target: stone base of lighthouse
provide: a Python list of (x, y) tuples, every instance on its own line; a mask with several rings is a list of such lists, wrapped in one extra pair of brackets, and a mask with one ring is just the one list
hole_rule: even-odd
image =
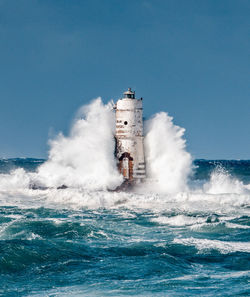
[(143, 142), (144, 142), (143, 132), (142, 103), (142, 99), (135, 99), (135, 93), (129, 89), (126, 93), (125, 91), (123, 98), (118, 100), (115, 106), (116, 116), (116, 155), (118, 162), (118, 168), (127, 183), (136, 183), (141, 181), (146, 178), (144, 148)]

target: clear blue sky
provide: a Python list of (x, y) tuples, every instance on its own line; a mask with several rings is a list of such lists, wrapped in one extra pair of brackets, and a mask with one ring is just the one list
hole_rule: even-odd
[(60, 131), (67, 132), (78, 107), (99, 95), (107, 102), (110, 98), (117, 99), (128, 86), (135, 89), (138, 97), (144, 97), (144, 111), (146, 118), (158, 111), (166, 111), (175, 118), (175, 123), (186, 128), (186, 134), (188, 149), (195, 158), (221, 158), (250, 159), (250, 72), (249, 52), (250, 46), (250, 0), (79, 0), (0, 0), (0, 157), (47, 157), (47, 141), (49, 134)]

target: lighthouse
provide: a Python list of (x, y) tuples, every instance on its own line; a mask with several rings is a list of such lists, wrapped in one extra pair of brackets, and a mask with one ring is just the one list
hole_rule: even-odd
[(120, 172), (123, 176), (125, 180), (130, 183), (137, 183), (143, 181), (146, 177), (145, 165), (144, 148), (143, 123), (143, 116), (142, 99), (135, 99), (135, 93), (130, 88), (123, 94), (123, 98), (119, 99), (116, 104), (114, 108), (116, 113), (116, 155), (118, 162), (118, 168)]

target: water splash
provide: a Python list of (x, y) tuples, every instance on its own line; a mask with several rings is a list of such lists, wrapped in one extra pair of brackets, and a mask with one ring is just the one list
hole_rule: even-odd
[[(51, 148), (49, 154), (49, 158), (47, 162), (39, 167), (37, 174), (34, 179), (34, 183), (44, 186), (51, 187), (58, 187), (64, 184), (70, 187), (83, 188), (95, 190), (100, 189), (113, 189), (122, 183), (123, 179), (118, 172), (114, 155), (114, 150), (115, 146), (114, 139), (115, 120), (111, 102), (104, 106), (100, 97), (88, 105), (81, 108), (75, 121), (68, 137), (65, 136), (60, 133), (55, 139), (50, 141)], [(148, 176), (151, 181), (150, 184), (151, 190), (157, 192), (172, 193), (187, 190), (187, 180), (191, 170), (191, 155), (185, 151), (185, 141), (183, 137), (185, 130), (173, 124), (173, 119), (163, 112), (156, 115), (145, 123), (145, 151)]]
[[(126, 204), (134, 207), (138, 204), (150, 207), (161, 202), (174, 201), (180, 203), (187, 201), (193, 205), (204, 200), (212, 202), (216, 199), (220, 204), (235, 201), (235, 194), (243, 194), (241, 199), (236, 199), (240, 205), (245, 204), (249, 199), (249, 188), (240, 181), (232, 177), (222, 169), (218, 168), (212, 173), (209, 181), (199, 185), (195, 190), (191, 190), (187, 184), (189, 176), (192, 171), (192, 157), (186, 150), (186, 143), (184, 137), (185, 129), (174, 125), (173, 118), (162, 112), (155, 115), (145, 123), (145, 152), (147, 168), (148, 182), (141, 185), (139, 191), (134, 195), (126, 193), (117, 193), (117, 195), (111, 195), (95, 192), (100, 190), (114, 189), (121, 184), (123, 180), (122, 176), (118, 173), (114, 151), (115, 144), (114, 139), (115, 120), (112, 108), (112, 103), (103, 104), (101, 98), (97, 98), (88, 105), (81, 107), (68, 136), (64, 136), (61, 132), (55, 139), (50, 140), (50, 150), (48, 160), (34, 172), (25, 172), (21, 167), (7, 174), (0, 174), (0, 191), (25, 190), (24, 195), (28, 195), (32, 202), (36, 196), (35, 191), (27, 193), (28, 188), (34, 184), (43, 187), (54, 188), (43, 194), (49, 201), (55, 201), (59, 204), (69, 204), (99, 207), (107, 207)], [(69, 186), (68, 190), (57, 191), (56, 188), (64, 185)], [(223, 196), (228, 193), (234, 194), (231, 198)], [(209, 195), (214, 193), (216, 197)]]
[(117, 170), (114, 154), (114, 125), (115, 121), (111, 103), (104, 105), (100, 98), (98, 98), (86, 106), (83, 106), (79, 111), (72, 128), (68, 137), (65, 136), (60, 133), (55, 139), (50, 141), (50, 149), (48, 161), (38, 169), (38, 181), (43, 184), (50, 187), (57, 187), (63, 184), (69, 187), (85, 187), (89, 189), (113, 189), (122, 183), (122, 178)]
[(185, 129), (173, 124), (173, 118), (169, 116), (164, 111), (153, 116), (150, 120), (146, 121), (145, 126), (146, 135), (145, 140), (145, 150), (147, 169), (147, 174), (149, 178), (153, 179), (152, 183), (155, 188), (162, 192), (177, 192), (187, 190), (187, 180), (191, 172), (192, 160), (191, 155), (186, 150), (186, 140), (183, 138)]
[(246, 188), (242, 182), (237, 179), (233, 177), (221, 166), (217, 166), (213, 172), (211, 173), (210, 180), (206, 183), (205, 183), (203, 187), (204, 191), (205, 192), (209, 194), (231, 194), (229, 193), (238, 194), (243, 194), (246, 192)]

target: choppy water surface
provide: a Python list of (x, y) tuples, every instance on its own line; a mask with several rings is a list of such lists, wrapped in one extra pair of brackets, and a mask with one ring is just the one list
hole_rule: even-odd
[(25, 176), (19, 172), (23, 167), (26, 174), (32, 174), (43, 161), (31, 159), (13, 159), (0, 161), (0, 295), (5, 296), (194, 296), (245, 296), (249, 295), (250, 247), (249, 241), (250, 235), (249, 209), (250, 195), (250, 161), (214, 161), (196, 160), (193, 177), (189, 184), (188, 190), (172, 193), (159, 193), (141, 188), (129, 193), (120, 193), (82, 188), (32, 190), (25, 186), (16, 187)]

